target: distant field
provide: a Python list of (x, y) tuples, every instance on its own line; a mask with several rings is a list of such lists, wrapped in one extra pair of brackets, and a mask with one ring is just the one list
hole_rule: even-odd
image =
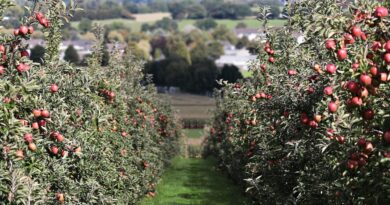
[(163, 12), (159, 12), (161, 13), (155, 13), (137, 14), (132, 15), (135, 17), (135, 21), (140, 22), (151, 22), (160, 20), (164, 18), (165, 17), (171, 18), (171, 14), (169, 13)]
[(162, 94), (161, 93), (162, 97), (167, 97), (170, 102), (171, 102), (174, 109), (178, 114), (181, 119), (211, 119), (212, 115), (211, 111), (215, 110), (215, 101), (213, 98), (209, 97), (196, 95), (186, 94), (176, 94), (170, 95)]
[[(134, 20), (116, 18), (118, 19), (96, 20), (92, 22), (97, 23), (104, 25), (111, 24), (115, 22), (122, 23), (127, 27), (136, 32), (140, 31), (142, 23), (147, 23), (151, 24), (165, 17), (170, 17), (170, 13), (152, 13), (148, 14), (138, 14), (134, 15), (136, 19)], [(253, 17), (249, 17), (242, 20), (229, 20), (231, 19), (216, 20), (219, 25), (226, 25), (229, 29), (233, 29), (238, 23), (243, 22), (250, 28), (260, 28), (261, 23)], [(196, 20), (183, 19), (178, 22), (180, 31), (182, 30), (188, 25), (193, 25)], [(269, 26), (281, 26), (287, 21), (277, 19), (279, 20), (269, 20)], [(77, 28), (79, 23), (78, 20), (70, 23), (73, 27)]]

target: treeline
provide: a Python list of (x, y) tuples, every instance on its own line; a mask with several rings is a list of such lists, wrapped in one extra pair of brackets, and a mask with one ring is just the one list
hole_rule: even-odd
[(81, 5), (84, 10), (75, 14), (73, 20), (81, 20), (82, 18), (97, 19), (126, 18), (132, 18), (131, 14), (161, 12), (169, 12), (174, 19), (201, 19), (205, 18), (226, 19), (240, 19), (247, 16), (256, 15), (257, 11), (252, 11), (250, 8), (257, 4), (270, 6), (273, 17), (278, 18), (280, 13), (281, 1), (265, 0), (261, 0), (260, 2), (254, 1), (247, 1), (239, 2), (219, 0), (204, 0), (200, 1), (188, 0), (178, 0), (172, 1), (164, 0), (142, 1), (125, 0), (121, 1), (98, 1), (86, 0)]

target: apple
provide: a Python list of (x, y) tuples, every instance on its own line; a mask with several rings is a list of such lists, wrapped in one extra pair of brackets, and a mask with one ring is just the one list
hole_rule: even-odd
[(357, 93), (358, 92), (360, 87), (359, 88), (359, 84), (354, 81), (349, 81), (346, 85), (346, 87), (349, 91), (353, 93)]
[(339, 60), (343, 60), (347, 58), (347, 50), (345, 49), (340, 49), (339, 51), (338, 49), (337, 56)]
[(367, 36), (363, 31), (360, 37), (362, 41), (367, 41)]
[(354, 170), (358, 168), (358, 162), (354, 160), (348, 160), (347, 164), (347, 168), (350, 170)]
[(48, 110), (42, 110), (41, 112), (41, 116), (44, 118), (49, 118), (50, 116), (50, 114)]
[(275, 62), (275, 58), (273, 57), (269, 57), (268, 61), (271, 63), (274, 63)]
[(376, 76), (378, 73), (378, 68), (376, 66), (372, 66), (370, 69), (370, 74), (371, 72), (372, 76)]
[(329, 101), (328, 108), (329, 112), (334, 113), (337, 111), (338, 107), (338, 106), (335, 102), (331, 101), (330, 103)]
[(375, 52), (377, 52), (382, 46), (381, 42), (377, 41), (374, 41), (372, 44), (371, 49)]
[(371, 85), (372, 81), (372, 78), (368, 75), (363, 73), (363, 74), (360, 75), (360, 79), (359, 77), (361, 83), (366, 86)]
[(35, 152), (37, 148), (38, 147), (34, 144), (36, 143), (32, 143), (32, 142), (28, 144), (28, 149), (33, 152)]
[(58, 133), (55, 137), (58, 142), (63, 142), (65, 138), (64, 138), (62, 134)]
[(376, 8), (374, 14), (374, 16), (380, 18), (387, 17), (388, 15), (388, 9), (386, 7), (380, 6)]
[(318, 126), (317, 122), (313, 120), (310, 120), (309, 122), (309, 126), (313, 128), (317, 128)]
[(44, 19), (44, 14), (43, 14), (40, 12), (36, 12), (35, 17), (36, 15), (36, 18), (38, 21), (42, 19), (43, 17)]
[(320, 115), (316, 115), (315, 114), (314, 119), (317, 123), (320, 123), (322, 119), (322, 116)]
[(359, 138), (358, 142), (357, 143), (358, 146), (361, 147), (365, 147), (366, 145), (366, 139), (364, 138)]
[(37, 118), (41, 116), (41, 110), (36, 109), (35, 108), (32, 112), (35, 118)]
[(5, 69), (1, 64), (0, 66), (0, 75), (3, 75), (5, 73)]
[(57, 194), (56, 192), (56, 196), (57, 202), (58, 200), (61, 204), (65, 202), (64, 194), (59, 192)]
[(344, 34), (344, 40), (346, 44), (353, 44), (355, 41), (354, 37), (350, 34), (346, 34), (345, 36)]
[(24, 158), (24, 151), (22, 150), (16, 150), (15, 155), (19, 158)]
[(23, 57), (29, 57), (29, 55), (28, 51), (24, 50), (23, 50), (20, 52), (22, 58)]
[(40, 127), (45, 127), (46, 125), (46, 121), (44, 120), (39, 120), (38, 123)]
[(384, 140), (389, 144), (390, 144), (390, 131), (386, 131), (383, 136)]
[(362, 114), (364, 120), (370, 120), (374, 119), (375, 114), (373, 110), (371, 109), (366, 109), (368, 110), (364, 110)]
[(345, 142), (345, 137), (343, 136), (337, 136), (336, 139), (339, 143), (340, 144), (344, 144)]
[(336, 41), (333, 39), (328, 39), (327, 41), (326, 39), (325, 45), (326, 49), (331, 50), (335, 50), (336, 48)]
[(29, 65), (23, 63), (19, 63), (21, 64), (17, 65), (16, 69), (17, 69), (19, 73), (21, 73), (29, 70)]
[(53, 145), (54, 146), (51, 146), (50, 150), (52, 154), (57, 155), (59, 150), (58, 147)]
[(353, 97), (351, 100), (351, 104), (355, 106), (361, 106), (363, 103), (361, 98), (359, 97)]
[(28, 34), (33, 34), (34, 30), (34, 27), (33, 26), (29, 26), (28, 29)]
[(360, 89), (359, 93), (358, 93), (360, 97), (364, 99), (365, 98), (367, 98), (369, 93), (368, 94), (368, 90), (364, 87), (360, 88)]
[(13, 34), (16, 36), (18, 36), (20, 32), (19, 33), (19, 29), (14, 29)]
[(330, 74), (334, 74), (335, 73), (337, 68), (336, 67), (334, 64), (328, 64), (326, 67), (327, 72)]
[(358, 63), (353, 63), (352, 66), (353, 71), (357, 71), (360, 66), (360, 64)]
[(324, 88), (324, 94), (330, 96), (333, 94), (333, 88), (330, 86), (328, 86)]
[(383, 82), (387, 82), (388, 78), (388, 74), (385, 72), (381, 72), (380, 75), (380, 81)]
[(386, 53), (384, 56), (384, 61), (388, 64), (390, 64), (390, 53)]
[(19, 34), (24, 36), (28, 34), (28, 30), (29, 31), (27, 26), (22, 25), (22, 26), (19, 27)]
[(52, 84), (50, 88), (50, 90), (53, 94), (54, 93), (58, 92), (58, 86), (56, 84)]
[(364, 152), (367, 154), (370, 154), (373, 150), (374, 148), (372, 143), (368, 141), (368, 143), (367, 141), (364, 148)]
[(31, 126), (33, 130), (34, 129), (35, 130), (39, 129), (39, 124), (37, 122), (33, 122)]
[(298, 74), (297, 73), (297, 71), (295, 70), (288, 70), (288, 75), (291, 76)]
[(356, 26), (353, 26), (351, 30), (352, 35), (355, 37), (361, 37), (361, 36), (363, 33), (360, 27)]
[(24, 138), (25, 142), (31, 143), (32, 141), (33, 143), (33, 135), (30, 133), (26, 133), (25, 135), (24, 133)]

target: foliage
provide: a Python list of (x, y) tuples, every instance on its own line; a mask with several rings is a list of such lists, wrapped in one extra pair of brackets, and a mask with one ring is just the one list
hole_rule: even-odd
[[(141, 85), (142, 75), (142, 63), (130, 55), (121, 55), (118, 51), (111, 54), (112, 61), (106, 67), (102, 67), (103, 32), (100, 27), (95, 30), (96, 44), (93, 54), (89, 59), (87, 68), (81, 68), (59, 61), (58, 47), (61, 37), (62, 20), (75, 10), (73, 2), (47, 1), (29, 1), (28, 9), (19, 29), (15, 31), (15, 35), (1, 34), (0, 43), (1, 52), (0, 111), (0, 201), (5, 204), (134, 204), (147, 193), (154, 192), (156, 182), (167, 162), (177, 151), (177, 139), (179, 135), (169, 106), (159, 101), (153, 88)], [(50, 37), (46, 42), (46, 56), (44, 65), (33, 63), (28, 59), (25, 50), (27, 46), (25, 42), (33, 31), (29, 25), (34, 25)], [(0, 0), (0, 11), (8, 6), (4, 4), (5, 0)]]
[(243, 78), (243, 77), (238, 67), (237, 67), (233, 65), (224, 65), (222, 68), (221, 72), (218, 78), (228, 82), (229, 83), (234, 83), (238, 81), (238, 80)]
[(90, 19), (84, 18), (82, 20), (81, 18), (80, 24), (79, 22), (78, 28), (81, 32), (82, 34), (92, 30), (92, 21)]
[(45, 48), (43, 46), (37, 45), (35, 47), (31, 49), (30, 58), (33, 62), (36, 62), (42, 64), (43, 62), (45, 52)]
[[(267, 30), (267, 42), (261, 43), (257, 50), (259, 59), (252, 64), (253, 78), (239, 83), (227, 84), (217, 93), (217, 107), (207, 146), (209, 152), (219, 157), (220, 163), (238, 182), (243, 182), (247, 192), (257, 204), (357, 204), (389, 204), (390, 168), (390, 116), (389, 85), (390, 42), (388, 9), (390, 5), (387, 1), (377, 1), (361, 0), (351, 2), (328, 0), (319, 1), (307, 0), (289, 4), (286, 10), (289, 16), (288, 26), (271, 31)], [(291, 34), (300, 32), (306, 39), (300, 44)], [(263, 10), (266, 15), (270, 10)]]
[(214, 28), (218, 26), (217, 22), (213, 19), (208, 18), (206, 19), (199, 20), (195, 22), (195, 26), (203, 30), (209, 30)]
[(79, 56), (77, 51), (74, 47), (73, 45), (69, 45), (67, 49), (65, 51), (64, 60), (70, 63), (74, 63), (75, 64), (79, 63)]

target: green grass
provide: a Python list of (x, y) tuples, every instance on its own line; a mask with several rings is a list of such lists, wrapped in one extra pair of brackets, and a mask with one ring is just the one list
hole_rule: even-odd
[(204, 130), (202, 129), (184, 129), (183, 131), (186, 137), (187, 136), (189, 138), (199, 138), (203, 136), (204, 134)]
[(228, 179), (226, 175), (221, 172), (216, 170), (216, 160), (211, 158), (205, 159), (176, 158), (173, 161), (172, 167), (168, 169), (157, 186), (156, 197), (152, 198), (145, 198), (139, 205), (242, 205), (249, 204), (248, 199), (244, 197), (240, 190), (233, 182)]
[[(138, 32), (140, 31), (141, 27), (141, 25), (146, 22), (142, 22), (128, 19), (122, 19), (118, 18), (116, 19), (98, 20), (94, 20), (93, 23), (98, 23), (104, 26), (105, 25), (111, 24), (115, 22), (117, 23), (121, 23), (126, 27), (131, 29), (131, 31)], [(239, 20), (232, 20), (228, 19), (216, 20), (219, 25), (223, 25), (222, 24), (226, 25), (229, 29), (234, 29), (236, 25), (240, 22), (245, 22), (243, 23), (247, 24), (248, 28), (260, 28), (261, 26), (261, 22), (253, 18), (245, 18), (247, 19)], [(179, 28), (181, 31), (188, 25), (194, 25), (194, 24), (196, 20), (185, 19), (178, 22)], [(269, 22), (269, 26), (281, 26), (287, 21), (283, 20), (275, 19), (277, 20), (270, 20)], [(78, 28), (79, 21), (75, 21), (71, 22), (72, 27), (77, 28)], [(150, 21), (146, 23), (152, 24), (156, 21)]]

